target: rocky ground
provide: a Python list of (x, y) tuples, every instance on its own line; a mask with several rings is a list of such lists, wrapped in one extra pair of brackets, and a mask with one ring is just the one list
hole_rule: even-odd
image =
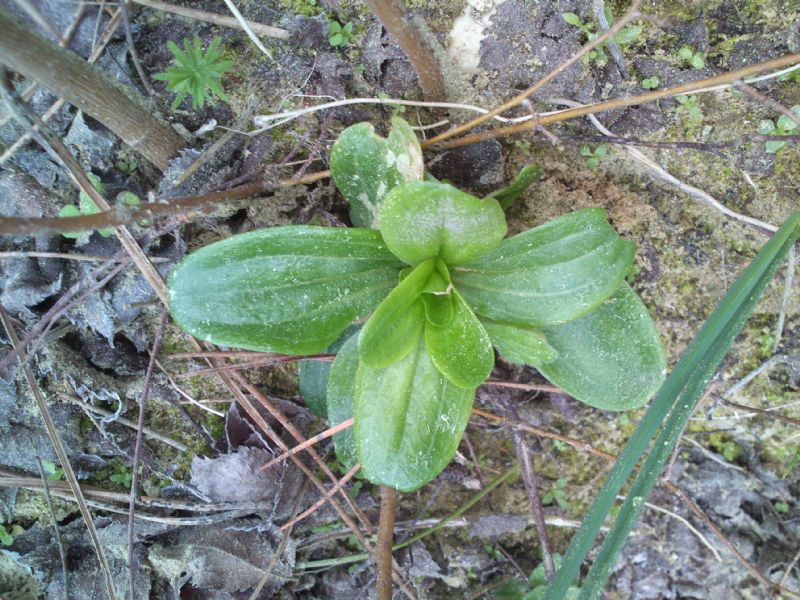
[[(425, 154), (431, 172), (479, 195), (504, 186), (525, 164), (540, 164), (545, 175), (507, 213), (512, 234), (575, 209), (602, 205), (620, 234), (636, 242), (638, 272), (632, 282), (655, 318), (672, 365), (737, 275), (767, 239), (763, 232), (685, 193), (687, 185), (703, 191), (734, 211), (777, 225), (800, 207), (800, 152), (796, 143), (768, 153), (763, 142), (749, 141), (762, 120), (779, 118), (773, 105), (731, 88), (604, 113), (598, 119), (616, 135), (677, 145), (639, 148), (684, 187), (665, 181), (620, 145), (608, 144), (598, 157), (598, 132), (587, 119), (455, 150)], [(347, 97), (422, 98), (411, 63), (363, 4), (351, 0), (242, 0), (236, 4), (247, 19), (287, 29), (289, 39), (263, 38), (274, 60), (268, 58), (239, 31), (136, 6), (131, 25), (139, 58), (148, 76), (166, 70), (172, 58), (165, 42), (199, 35), (206, 45), (217, 35), (234, 67), (222, 80), (229, 100), (195, 110), (188, 99), (173, 112), (172, 96), (158, 80), (150, 103), (183, 135), (188, 149), (163, 176), (94, 120), (67, 105), (49, 122), (82, 164), (102, 180), (108, 198), (129, 190), (145, 200), (202, 193), (230, 183), (323, 170), (331, 144), (343, 127), (367, 119), (385, 132), (391, 114), (399, 113), (414, 126), (470, 119), (469, 111), (357, 104), (309, 114), (251, 137), (254, 117)], [(328, 506), (296, 526), (284, 543), (280, 526), (319, 499), (296, 466), (260, 471), (275, 448), (231, 400), (231, 395), (202, 360), (169, 357), (194, 350), (185, 334), (168, 322), (149, 393), (143, 438), (141, 491), (151, 502), (137, 509), (134, 549), (139, 561), (136, 598), (248, 598), (263, 578), (262, 598), (361, 598), (375, 583), (373, 565), (346, 561), (360, 546)], [(800, 567), (793, 563), (800, 545), (800, 297), (783, 267), (725, 361), (709, 396), (689, 423), (670, 475), (763, 575), (800, 591)], [(127, 502), (140, 397), (162, 309), (151, 288), (129, 263), (104, 285), (83, 295), (37, 341), (29, 366), (48, 403), (79, 480), (85, 485), (118, 590), (128, 590)], [(560, 109), (563, 99), (585, 103), (643, 93), (643, 81), (660, 89), (800, 50), (800, 11), (793, 1), (650, 1), (641, 10), (657, 17), (614, 54), (574, 65), (532, 98), (532, 111)], [(0, 558), (0, 598), (63, 598), (65, 583), (53, 519), (59, 524), (70, 598), (105, 598), (105, 588), (84, 522), (69, 495), (30, 386), (17, 369), (0, 383)], [(597, 31), (594, 3), (587, 1), (407, 0), (408, 9), (425, 19), (439, 45), (453, 49), (447, 84), (449, 101), (494, 107), (535, 82), (579, 49), (587, 34), (562, 16), (573, 12)], [(502, 584), (528, 575), (542, 560), (523, 482), (512, 478), (439, 531), (396, 553), (419, 598), (523, 598)], [(763, 598), (767, 591), (682, 500), (658, 487), (609, 582), (608, 598)], [(164, 276), (185, 252), (236, 233), (287, 223), (347, 224), (347, 206), (327, 179), (193, 214), (143, 247)], [(401, 498), (396, 535), (400, 541), (459, 508), (517, 460), (507, 430), (475, 417), (455, 461), (435, 482)], [(564, 396), (484, 385), (478, 392), (477, 406), (494, 411), (507, 399), (533, 425), (574, 437), (611, 453), (618, 452), (641, 413), (606, 414)], [(532, 437), (554, 547), (562, 552), (608, 470), (607, 462), (563, 444)], [(24, 333), (34, 327), (72, 286), (97, 279), (98, 262), (1, 255), (0, 303)], [(0, 214), (27, 216), (53, 215), (78, 197), (67, 175), (37, 146), (28, 142), (0, 167)], [(305, 408), (292, 363), (244, 371), (308, 437), (326, 427)], [(0, 239), (3, 252), (58, 252), (78, 256), (112, 256), (120, 242), (96, 233), (76, 239), (48, 233)], [(103, 70), (142, 92), (121, 29), (98, 60)], [(800, 71), (754, 83), (757, 90), (786, 107), (800, 104)], [(70, 48), (86, 57), (110, 18), (89, 5)], [(346, 488), (367, 516), (377, 521), (378, 489), (360, 480)], [(75, 5), (45, 0), (34, 3), (60, 32), (72, 22)], [(492, 378), (519, 383), (544, 383), (535, 370), (498, 362)], [(331, 45), (328, 22), (353, 26), (343, 44)], [(9, 148), (22, 132), (4, 119), (0, 148)], [(225, 4), (207, 0), (183, 5), (223, 14)], [(138, 223), (131, 230), (142, 239), (166, 224)], [(56, 98), (40, 90), (31, 102), (42, 113)], [(51, 508), (41, 490), (40, 463), (50, 476)], [(201, 156), (203, 168), (178, 186), (178, 177)], [(680, 55), (683, 46), (701, 54), (702, 65)], [(725, 400), (767, 411), (760, 414), (730, 407)], [(614, 15), (624, 14), (627, 2), (607, 2)], [(337, 469), (324, 442), (319, 452)], [(743, 386), (742, 379), (763, 365), (763, 370)], [(599, 160), (591, 165), (581, 143)], [(213, 120), (208, 133), (193, 134)]]

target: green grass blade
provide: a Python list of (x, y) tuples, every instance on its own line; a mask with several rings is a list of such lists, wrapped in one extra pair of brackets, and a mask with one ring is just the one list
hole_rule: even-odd
[(757, 303), (782, 260), (800, 235), (800, 213), (794, 213), (767, 243), (738, 278), (690, 344), (656, 396), (636, 430), (623, 449), (600, 493), (587, 514), (581, 527), (574, 537), (559, 569), (545, 596), (545, 600), (561, 600), (575, 578), (617, 496), (649, 444), (664, 423), (664, 428), (628, 495), (627, 499), (604, 543), (582, 589), (581, 599), (595, 597), (603, 587), (630, 530), (644, 505), (645, 499), (658, 479), (684, 425), (700, 396)]

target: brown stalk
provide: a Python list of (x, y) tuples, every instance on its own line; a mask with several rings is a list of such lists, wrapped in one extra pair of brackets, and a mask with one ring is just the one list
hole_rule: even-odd
[[(800, 54), (790, 54), (721, 74), (716, 76), (687, 83), (630, 97), (625, 97), (566, 110), (520, 123), (495, 129), (480, 132), (437, 144), (438, 148), (447, 149), (471, 144), (486, 139), (507, 136), (534, 129), (540, 126), (625, 107), (641, 104), (696, 91), (709, 87), (731, 84), (762, 72), (774, 70), (800, 62)], [(433, 145), (433, 140), (429, 140), (421, 145), (427, 147)]]
[(443, 100), (446, 95), (444, 79), (441, 65), (437, 58), (437, 50), (422, 30), (423, 22), (415, 20), (413, 16), (407, 9), (403, 0), (363, 0), (397, 41), (412, 64), (418, 76), (423, 93), (428, 100)]
[(377, 578), (376, 587), (378, 600), (392, 600), (392, 555), (393, 533), (398, 500), (398, 491), (388, 486), (381, 486), (381, 503), (378, 536), (376, 548)]
[(173, 130), (156, 119), (140, 98), (133, 99), (134, 91), (126, 88), (94, 66), (88, 64), (78, 56), (35, 32), (4, 10), (0, 10), (0, 62), (25, 76), (38, 82), (102, 123), (116, 134), (126, 143), (161, 170), (165, 169), (170, 161), (183, 146), (183, 142)]

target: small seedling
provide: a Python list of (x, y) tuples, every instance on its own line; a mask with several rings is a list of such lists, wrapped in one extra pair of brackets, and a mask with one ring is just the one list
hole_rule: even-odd
[(124, 465), (117, 465), (114, 470), (114, 471), (109, 477), (110, 481), (127, 489), (131, 488), (132, 478), (132, 468)]
[(52, 461), (42, 460), (41, 462), (43, 470), (48, 480), (56, 481), (62, 479), (64, 476), (64, 471), (60, 466), (56, 466)]
[(120, 161), (116, 163), (116, 167), (124, 174), (130, 176), (135, 172), (138, 167), (138, 162), (135, 160), (128, 161)]
[(6, 525), (0, 524), (0, 544), (7, 546), (13, 545), (14, 538), (18, 536), (24, 532), (24, 529), (20, 526), (16, 524), (12, 525)]
[[(535, 366), (545, 377), (581, 401), (602, 409), (625, 410), (641, 407), (661, 384), (666, 360), (655, 326), (640, 298), (624, 280), (634, 259), (634, 245), (614, 232), (601, 208), (579, 210), (509, 238), (503, 208), (542, 175), (536, 166), (524, 168), (517, 181), (481, 200), (425, 175), (421, 147), (409, 124), (395, 116), (387, 139), (377, 135), (370, 123), (359, 123), (344, 130), (332, 148), (329, 162), (334, 182), (349, 203), (352, 229), (301, 225), (269, 228), (237, 235), (198, 250), (183, 260), (171, 274), (168, 285), (170, 311), (178, 325), (196, 337), (222, 345), (293, 355), (316, 354), (343, 340), (329, 371), (325, 397), (327, 418), (331, 426), (353, 418), (355, 425), (333, 436), (338, 459), (347, 470), (358, 462), (367, 481), (411, 492), (437, 476), (453, 458), (470, 416), (477, 389), (494, 369), (494, 346), (507, 361)], [(366, 322), (355, 332), (347, 327), (358, 320)]]
[(709, 437), (709, 446), (723, 456), (728, 462), (734, 462), (738, 457), (742, 449), (733, 441), (726, 438), (723, 434), (714, 432)]
[[(759, 123), (758, 132), (763, 135), (779, 136), (790, 135), (794, 135), (798, 133), (798, 125), (786, 115), (782, 115), (775, 121), (766, 118)], [(787, 142), (775, 140), (765, 142), (766, 153), (775, 153), (785, 146)], [(793, 105), (791, 111), (800, 119), (800, 105)]]
[[(64, 206), (58, 213), (58, 217), (70, 217), (92, 215), (101, 212), (99, 208), (88, 194), (82, 191), (79, 194), (79, 206), (70, 205)], [(130, 192), (123, 192), (118, 196), (117, 202), (131, 206), (138, 206), (141, 202), (138, 196)], [(91, 173), (87, 173), (87, 177), (96, 191), (101, 194), (105, 194), (105, 188), (99, 177)], [(66, 238), (77, 239), (84, 237), (89, 238), (87, 232), (69, 232), (61, 234)], [(101, 236), (105, 238), (111, 237), (114, 233), (113, 228), (104, 228), (97, 231)]]
[(329, 42), (332, 47), (343, 47), (349, 45), (353, 30), (353, 23), (349, 21), (343, 25), (336, 21), (330, 21), (328, 24), (328, 30)]
[(690, 126), (697, 126), (702, 122), (703, 116), (702, 112), (698, 104), (697, 98), (694, 96), (680, 95), (675, 97), (675, 99), (679, 105), (677, 111), (679, 114), (684, 113)]
[[(540, 600), (543, 598), (548, 585), (548, 581), (543, 562), (532, 571), (527, 581), (516, 579), (506, 582), (495, 590), (492, 595), (493, 600)], [(580, 595), (581, 588), (576, 586), (570, 586), (562, 600), (577, 600)], [(556, 554), (553, 557), (556, 569), (560, 568), (561, 560), (560, 555)]]
[(600, 144), (593, 151), (588, 144), (581, 144), (580, 151), (581, 156), (587, 157), (586, 164), (590, 169), (595, 170), (599, 165), (602, 160), (606, 158), (607, 154), (607, 149), (605, 144)]
[[(572, 26), (579, 28), (585, 37), (587, 41), (592, 41), (601, 35), (595, 29), (594, 23), (588, 22), (584, 23), (578, 15), (572, 12), (566, 12), (561, 15), (565, 22)], [(644, 29), (641, 25), (632, 25), (623, 29), (614, 36), (614, 41), (621, 46), (628, 45), (637, 39)], [(604, 48), (607, 42), (590, 51), (581, 58), (584, 65), (594, 62), (601, 67), (605, 66), (609, 60)], [(606, 9), (605, 13), (609, 24), (613, 24), (613, 16), (610, 10)]]
[(790, 509), (790, 507), (788, 503), (780, 501), (776, 501), (773, 506), (776, 512), (781, 513), (788, 513)]
[(202, 109), (207, 101), (213, 105), (215, 96), (224, 101), (229, 101), (221, 86), (221, 78), (235, 64), (230, 60), (222, 60), (223, 51), (219, 47), (221, 40), (218, 36), (214, 38), (204, 54), (199, 36), (195, 34), (192, 42), (187, 37), (183, 41), (184, 50), (180, 49), (174, 42), (168, 41), (167, 45), (174, 58), (174, 64), (164, 72), (154, 75), (154, 79), (167, 82), (167, 89), (177, 94), (171, 106), (172, 110), (176, 110), (187, 95), (191, 96), (193, 110)]
[(653, 90), (659, 88), (660, 82), (658, 76), (653, 76), (642, 80), (641, 85), (643, 89), (649, 90)]
[(571, 505), (567, 498), (565, 487), (567, 483), (567, 478), (559, 478), (553, 485), (553, 487), (542, 496), (542, 503), (545, 505), (549, 505), (555, 503), (562, 509), (567, 509), (571, 508)]
[(694, 69), (703, 69), (705, 66), (704, 53), (695, 50), (689, 46), (683, 46), (676, 54)]

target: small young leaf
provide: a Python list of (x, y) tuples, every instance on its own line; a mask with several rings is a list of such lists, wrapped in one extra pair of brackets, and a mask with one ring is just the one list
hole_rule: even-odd
[(384, 245), (378, 232), (370, 230), (298, 226), (268, 228), (238, 235), (205, 247), (191, 254), (176, 267), (168, 282), (169, 308), (177, 324), (196, 337), (219, 344), (255, 350), (293, 354), (311, 354), (319, 352), (336, 340), (351, 322), (373, 310), (395, 285), (401, 265)]
[(410, 181), (420, 181), (423, 177), (423, 160), (421, 148), (414, 132), (405, 120), (393, 116), (391, 130), (387, 138), (379, 137), (370, 123), (363, 122), (350, 126), (341, 133), (331, 150), (330, 161), (332, 176), (337, 187), (349, 203), (351, 220), (356, 227), (369, 227), (377, 229), (380, 225), (380, 208), (387, 194), (397, 185)]
[(553, 361), (557, 356), (557, 352), (548, 343), (543, 333), (537, 329), (496, 322), (486, 319), (480, 319), (493, 344), (504, 359), (517, 364), (536, 366)]
[(494, 251), (471, 264), (452, 270), (452, 280), (457, 290), (478, 315), (500, 322), (540, 327), (570, 321), (591, 311), (614, 293), (632, 265), (635, 249), (633, 243), (622, 239), (607, 222), (604, 209), (594, 208), (576, 211), (505, 240)]
[(382, 210), (381, 231), (389, 249), (404, 262), (415, 265), (431, 258), (439, 257), (450, 267), (471, 262), (497, 247), (503, 239), (507, 230), (504, 214), (498, 202), (491, 198), (481, 200), (458, 190), (449, 184), (430, 182), (415, 182), (394, 188), (387, 197)]
[(638, 408), (645, 404), (660, 386), (665, 376), (666, 364), (665, 354), (653, 322), (640, 297), (624, 282), (609, 300), (582, 318), (560, 325), (542, 329), (546, 339), (558, 354), (554, 360), (536, 367), (546, 378), (582, 402), (601, 409), (619, 411)]
[[(358, 334), (354, 334), (346, 341), (339, 351), (330, 369), (326, 396), (329, 425), (333, 426), (352, 418), (354, 414), (354, 396), (356, 376), (359, 364), (358, 351)], [(337, 457), (344, 467), (349, 470), (357, 461), (354, 433), (352, 427), (333, 435), (333, 440)]]
[(703, 69), (705, 66), (704, 58), (701, 52), (697, 52), (691, 57), (690, 64), (694, 69)]
[(767, 153), (775, 153), (779, 151), (787, 142), (772, 140), (774, 141), (767, 141), (765, 144), (765, 148)]
[(622, 29), (614, 38), (617, 43), (621, 45), (626, 45), (636, 40), (643, 31), (643, 27), (640, 25), (634, 25)]
[(439, 327), (447, 327), (454, 319), (454, 303), (451, 282), (448, 269), (441, 259), (437, 259), (435, 270), (431, 274), (421, 296), (425, 309), (425, 316), (430, 323)]
[(423, 304), (419, 297), (423, 290), (435, 267), (435, 261), (432, 259), (419, 265), (392, 290), (376, 309), (362, 329), (358, 344), (360, 360), (372, 368), (381, 368), (386, 367), (400, 359), (412, 349), (421, 333), (425, 320)]
[(566, 12), (561, 15), (565, 22), (573, 26), (580, 27), (582, 23), (578, 15), (572, 12)]
[(543, 172), (541, 168), (537, 165), (528, 165), (521, 169), (514, 180), (510, 185), (491, 193), (488, 197), (497, 200), (503, 209), (507, 209), (517, 198), (522, 193), (532, 184), (539, 180), (542, 176)]
[(482, 384), (488, 377), (494, 365), (494, 354), (490, 338), (480, 322), (455, 289), (452, 294), (454, 307), (454, 316), (452, 321), (447, 327), (438, 327), (429, 322), (425, 324), (425, 342), (432, 361), (441, 372), (454, 384), (462, 388), (473, 389)]
[(683, 46), (683, 47), (679, 49), (677, 54), (681, 58), (687, 61), (691, 60), (694, 54), (691, 48), (687, 46)]
[(359, 365), (355, 380), (354, 409), (356, 446), (364, 475), (373, 483), (393, 487), (403, 492), (411, 492), (433, 479), (446, 467), (455, 453), (468, 421), (475, 391), (454, 386), (433, 365), (421, 335), (416, 347), (401, 360), (384, 369), (373, 369), (363, 364)]

